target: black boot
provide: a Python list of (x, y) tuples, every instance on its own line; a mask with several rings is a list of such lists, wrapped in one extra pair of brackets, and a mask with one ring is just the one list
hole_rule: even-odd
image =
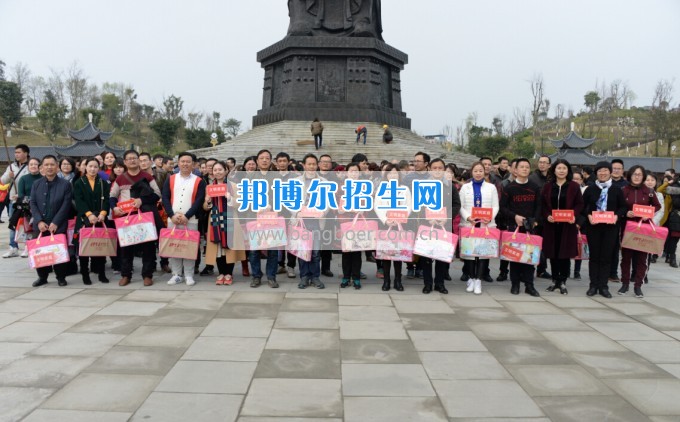
[(670, 255), (670, 260), (669, 265), (673, 268), (678, 268), (677, 259), (676, 261), (676, 256), (677, 255), (674, 254)]
[(80, 260), (80, 272), (82, 276), (83, 284), (87, 285), (91, 285), (92, 284), (89, 273), (89, 268), (88, 264), (89, 258), (85, 257), (80, 257), (79, 262)]
[(525, 293), (530, 295), (534, 297), (540, 297), (540, 295), (536, 289), (535, 289), (533, 284), (526, 284), (525, 289)]
[(566, 287), (566, 280), (562, 280), (559, 284), (558, 288), (559, 288), (560, 293), (563, 295), (567, 295), (568, 293), (568, 291)]
[(559, 287), (558, 286), (559, 282), (555, 280), (553, 280), (553, 284), (548, 287), (547, 287), (546, 291), (551, 292), (552, 292)]
[(85, 272), (81, 273), (82, 276), (83, 284), (87, 285), (91, 285), (92, 283), (92, 282), (90, 278), (89, 272)]
[(520, 284), (518, 283), (512, 283), (510, 293), (514, 295), (518, 295), (520, 292)]
[(448, 294), (448, 290), (445, 287), (443, 283), (441, 284), (435, 284), (434, 289), (436, 291), (437, 291), (442, 294)]
[(104, 271), (100, 271), (98, 275), (98, 280), (102, 283), (109, 283), (109, 281)]
[(383, 280), (382, 291), (386, 291), (385, 292), (389, 291), (391, 286), (391, 282), (389, 278), (387, 277), (386, 276)]
[(383, 280), (382, 291), (386, 292), (390, 290), (391, 284), (391, 265), (392, 265), (391, 261), (387, 261), (383, 260), (382, 263), (383, 263), (382, 268), (383, 266)]
[(401, 278), (400, 276), (396, 276), (394, 282), (394, 289), (401, 292), (404, 291), (404, 288), (402, 284)]

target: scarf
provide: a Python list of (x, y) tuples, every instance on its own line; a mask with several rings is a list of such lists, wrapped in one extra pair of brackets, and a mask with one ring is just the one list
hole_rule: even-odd
[(596, 203), (597, 209), (599, 211), (607, 211), (608, 190), (612, 185), (612, 179), (610, 179), (606, 182), (602, 182), (598, 181), (595, 182), (597, 186), (601, 189), (601, 193), (599, 198)]
[[(228, 213), (234, 212), (232, 208), (227, 206), (227, 202), (226, 197), (220, 197), (212, 198), (213, 206), (210, 213), (210, 228), (212, 236), (210, 240), (214, 243), (220, 244), (222, 248), (229, 249), (228, 245), (233, 243), (233, 232), (234, 228), (233, 216), (229, 218)], [(231, 193), (231, 188), (226, 180), (222, 183), (227, 183), (227, 190)], [(218, 184), (215, 179), (212, 184)]]
[(60, 170), (56, 176), (69, 182), (70, 182), (74, 179), (75, 175), (75, 174), (76, 173), (72, 172), (67, 175), (64, 175)]
[(474, 179), (472, 181), (473, 189), (474, 203), (473, 207), (482, 207), (482, 196), (481, 189), (484, 182), (484, 180), (479, 181), (479, 182)]

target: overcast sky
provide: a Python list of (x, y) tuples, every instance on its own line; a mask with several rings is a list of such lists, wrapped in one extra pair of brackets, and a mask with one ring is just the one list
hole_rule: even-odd
[[(384, 41), (408, 54), (409, 63), (402, 74), (403, 107), (412, 121), (412, 128), (423, 134), (439, 133), (444, 125), (458, 126), (470, 112), (478, 112), (479, 123), (488, 126), (497, 113), (511, 118), (514, 107), (530, 107), (531, 98), (528, 80), (536, 73), (542, 73), (552, 108), (560, 103), (577, 111), (583, 107), (583, 95), (599, 81), (625, 80), (638, 97), (634, 105), (649, 105), (658, 79), (675, 79), (674, 104), (680, 101), (680, 1), (676, 0), (382, 0)], [(256, 60), (256, 52), (284, 38), (289, 22), (286, 0), (194, 0), (190, 1), (138, 0), (95, 1), (89, 0), (0, 0), (0, 58), (10, 67), (19, 61), (27, 64), (33, 73), (48, 76), (50, 68), (65, 69), (76, 60), (92, 82), (125, 82), (134, 86), (140, 102), (159, 106), (164, 96), (174, 94), (185, 99), (185, 111), (219, 111), (224, 119), (234, 116), (250, 128), (252, 117), (261, 106), (263, 72)]]

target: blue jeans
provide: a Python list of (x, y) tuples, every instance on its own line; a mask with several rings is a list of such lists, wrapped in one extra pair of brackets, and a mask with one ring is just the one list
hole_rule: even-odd
[(357, 133), (356, 143), (358, 143), (363, 133), (363, 144), (366, 145), (367, 129), (365, 128), (363, 129)]
[[(18, 245), (15, 240), (15, 230), (9, 230), (9, 246), (12, 248), (18, 248)], [(11, 219), (12, 214), (14, 210), (13, 205), (10, 201), (7, 207), (8, 209), (8, 215)]]
[(320, 252), (317, 250), (313, 250), (310, 261), (306, 261), (299, 259), (300, 272), (300, 276), (302, 281), (311, 280), (315, 280), (320, 278), (321, 269), (320, 262)]
[[(266, 266), (267, 280), (276, 280), (276, 274), (278, 266), (278, 250), (268, 250), (265, 251), (267, 258)], [(261, 260), (260, 251), (249, 251), (248, 257), (251, 267), (251, 276), (256, 277), (262, 278), (263, 274), (261, 270)]]

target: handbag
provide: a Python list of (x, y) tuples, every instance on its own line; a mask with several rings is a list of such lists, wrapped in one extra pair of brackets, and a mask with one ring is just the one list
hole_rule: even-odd
[(445, 230), (443, 226), (436, 228), (433, 226), (420, 225), (415, 243), (414, 253), (421, 256), (448, 263), (452, 262), (455, 255), (456, 246), (458, 242), (458, 236)]
[(460, 227), (460, 258), (498, 258), (500, 251), (499, 243), (500, 239), (500, 230), (486, 226), (477, 228), (473, 227)]
[(286, 224), (285, 219), (276, 215), (267, 215), (265, 219), (258, 216), (257, 220), (246, 223), (244, 233), (246, 241), (246, 245), (251, 251), (279, 248), (287, 246)]
[(91, 226), (91, 228), (87, 227), (81, 228), (78, 233), (79, 245), (79, 256), (88, 257), (112, 257), (117, 256), (117, 246), (118, 244), (117, 231), (111, 228)]
[(573, 259), (580, 260), (589, 260), (590, 253), (587, 239), (587, 235), (582, 234), (579, 229), (577, 240), (577, 247), (578, 255)]
[(75, 235), (76, 218), (75, 218), (68, 220), (67, 231), (67, 236), (68, 246), (73, 246), (74, 235)]
[(33, 230), (32, 226), (26, 218), (22, 216), (18, 220), (16, 227), (15, 236), (15, 242), (20, 243), (24, 243), (27, 241), (29, 232), (31, 234)]
[(543, 239), (541, 236), (524, 233), (519, 233), (519, 227), (513, 232), (509, 231), (505, 231), (501, 233), (500, 259), (512, 262), (533, 265), (539, 265)]
[[(369, 221), (365, 219), (361, 213), (357, 213), (352, 221), (341, 223), (341, 230), (342, 236), (341, 247), (343, 252), (370, 251), (376, 250), (376, 236), (378, 229), (378, 225), (376, 221)], [(361, 220), (358, 219), (361, 215)]]
[(153, 212), (148, 212), (142, 213), (137, 210), (137, 214), (133, 215), (131, 211), (126, 217), (115, 218), (114, 221), (120, 246), (125, 247), (133, 245), (155, 241), (158, 239), (158, 231), (157, 233)]
[(298, 219), (298, 223), (294, 225), (289, 226), (288, 231), (288, 242), (286, 248), (287, 252), (307, 262), (311, 261), (311, 258), (314, 247), (314, 233), (306, 228), (302, 219)]
[(627, 221), (621, 243), (621, 247), (651, 254), (661, 255), (663, 252), (665, 241), (668, 234), (668, 228), (655, 226), (650, 219), (646, 225), (642, 220), (638, 222), (632, 221)]
[(159, 239), (159, 257), (174, 258), (190, 260), (196, 260), (198, 253), (198, 249), (200, 241), (200, 232), (195, 230), (189, 230), (185, 225), (183, 230), (177, 230), (177, 226), (161, 229)]
[(35, 269), (54, 265), (69, 262), (70, 258), (68, 249), (66, 236), (63, 234), (50, 234), (50, 237), (44, 237), (41, 232), (37, 239), (27, 241), (26, 243), (30, 267)]
[(401, 224), (397, 224), (397, 230), (393, 230), (393, 227), (389, 227), (388, 230), (380, 230), (377, 232), (376, 247), (376, 259), (383, 260), (410, 262), (413, 260), (415, 237), (414, 231), (407, 231), (403, 230)]

